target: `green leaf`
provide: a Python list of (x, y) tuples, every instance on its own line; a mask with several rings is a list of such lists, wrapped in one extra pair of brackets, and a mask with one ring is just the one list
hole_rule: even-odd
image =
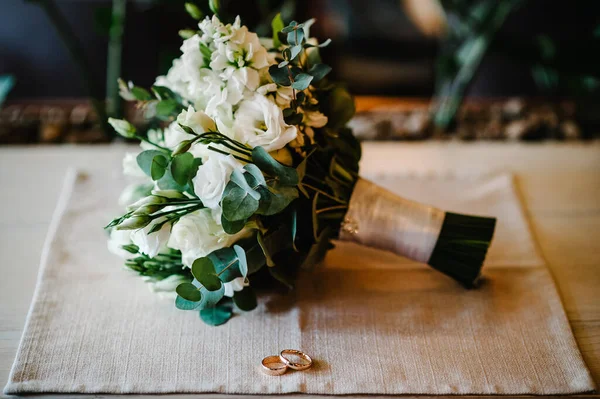
[(200, 20), (202, 19), (204, 15), (200, 9), (194, 3), (186, 2), (185, 4), (185, 8), (187, 12), (192, 18), (196, 20)]
[(162, 86), (156, 86), (156, 85), (151, 88), (157, 99), (161, 100), (174, 99), (181, 103), (181, 97), (177, 94), (175, 93), (170, 89), (166, 87)]
[[(190, 301), (178, 295), (176, 298), (175, 303), (176, 307), (181, 310), (193, 310), (197, 308), (201, 305), (201, 302), (195, 301)], [(202, 296), (202, 299), (204, 299), (204, 296)]]
[(197, 287), (190, 283), (183, 283), (178, 285), (176, 289), (177, 294), (186, 300), (193, 302), (199, 302), (201, 299), (201, 294)]
[(280, 13), (277, 13), (275, 17), (273, 19), (271, 23), (271, 25), (273, 33), (272, 38), (273, 36), (273, 44), (274, 48), (279, 48), (282, 44), (280, 40), (279, 41), (279, 37), (278, 33), (281, 32), (284, 27), (285, 26)]
[(208, 257), (204, 257), (195, 260), (192, 265), (192, 275), (209, 291), (215, 291), (221, 288), (222, 283), (217, 274), (214, 266), (212, 261)]
[(213, 291), (209, 291), (204, 287), (200, 287), (200, 291), (202, 295), (202, 299), (199, 304), (200, 309), (211, 308), (217, 305), (217, 304), (224, 296), (225, 288), (223, 284), (220, 289)]
[(158, 180), (164, 176), (169, 161), (165, 156), (161, 154), (162, 155), (157, 155), (152, 159), (151, 168), (151, 177), (154, 181)]
[(287, 37), (288, 44), (292, 46), (297, 45), (301, 45), (304, 39), (304, 30), (302, 29), (295, 29), (294, 31), (288, 32)]
[(209, 7), (212, 12), (216, 15), (219, 16), (220, 8), (220, 0), (209, 0)]
[(330, 44), (332, 40), (330, 39), (328, 39), (324, 41), (324, 42), (317, 45), (309, 44), (311, 43), (306, 43), (303, 45), (305, 49), (306, 48), (322, 48), (326, 47)]
[(256, 295), (254, 291), (251, 287), (247, 286), (240, 291), (235, 292), (233, 298), (234, 303), (240, 310), (245, 311), (251, 311), (257, 307), (257, 300)]
[[(246, 164), (244, 167), (245, 172), (244, 177), (248, 184), (253, 188), (260, 186), (266, 186), (266, 182), (264, 176), (258, 166), (254, 164)], [(261, 148), (263, 147), (258, 147)]]
[(204, 63), (207, 67), (209, 65), (211, 61), (212, 53), (208, 46), (200, 41), (200, 51), (203, 57)]
[(269, 68), (269, 73), (273, 81), (278, 85), (287, 87), (291, 85), (288, 68), (287, 67), (279, 68), (278, 65), (271, 65)]
[(162, 178), (157, 181), (157, 184), (160, 190), (175, 190), (181, 193), (185, 192), (188, 186), (186, 185), (183, 186), (177, 183), (174, 179), (171, 172), (171, 168), (166, 168), (166, 172)]
[(275, 215), (281, 212), (293, 201), (299, 196), (298, 191), (295, 187), (278, 185), (272, 187), (260, 189), (261, 195), (260, 207), (257, 213), (268, 216)]
[(130, 91), (133, 96), (139, 101), (148, 101), (152, 99), (153, 98), (151, 94), (145, 89), (137, 86), (134, 86)]
[(295, 242), (296, 241), (297, 229), (297, 210), (293, 208), (292, 213), (291, 231), (292, 233), (292, 246), (294, 250), (294, 251), (299, 252)]
[(238, 266), (240, 273), (242, 277), (246, 278), (248, 274), (248, 266), (246, 257), (246, 253), (244, 249), (238, 245), (234, 245), (233, 248), (237, 256), (238, 260)]
[(237, 233), (243, 229), (247, 221), (248, 220), (243, 220), (231, 222), (228, 220), (222, 215), (221, 218), (221, 223), (223, 228), (226, 233), (232, 235)]
[(194, 156), (190, 153), (185, 153), (181, 154), (174, 157), (171, 162), (170, 169), (174, 180), (180, 185), (185, 186), (188, 182), (197, 172), (197, 166), (195, 171), (194, 169), (195, 163)]
[(312, 245), (307, 256), (303, 262), (301, 266), (304, 269), (311, 269), (323, 260), (328, 250), (332, 248), (333, 246), (330, 241), (334, 235), (334, 231), (328, 226), (321, 232), (316, 241), (316, 243)]
[(314, 78), (315, 82), (320, 80), (324, 78), (332, 69), (330, 66), (320, 63), (322, 64), (318, 64), (314, 65), (309, 69), (308, 74), (312, 75)]
[(292, 60), (295, 59), (302, 50), (303, 49), (302, 45), (296, 45), (290, 48), (290, 58), (288, 59)]
[(200, 310), (199, 314), (201, 319), (207, 324), (213, 326), (218, 326), (223, 324), (227, 322), (233, 315), (230, 307), (222, 305), (221, 306), (211, 307)]
[(314, 77), (310, 75), (305, 73), (300, 73), (295, 77), (295, 81), (292, 84), (292, 88), (293, 88), (297, 90), (304, 90), (308, 88), (310, 84)]
[(292, 186), (297, 185), (299, 181), (296, 169), (282, 165), (271, 156), (263, 147), (257, 146), (252, 151), (252, 160), (260, 170), (269, 175), (277, 178), (281, 184)]
[(248, 173), (243, 173), (241, 170), (237, 169), (233, 171), (229, 182), (225, 188), (222, 200), (223, 216), (228, 220), (232, 222), (249, 219), (254, 214), (259, 207), (260, 193), (249, 185), (245, 177), (246, 174), (252, 176)]
[(257, 241), (265, 257), (267, 266), (272, 267), (276, 266), (275, 265), (271, 255), (270, 250), (267, 245), (261, 232), (260, 231), (257, 235)]
[(286, 33), (288, 33), (294, 31), (298, 25), (299, 24), (295, 21), (291, 21), (288, 25), (283, 28), (282, 28), (281, 32)]
[(354, 116), (355, 108), (354, 100), (348, 91), (341, 87), (337, 87), (330, 92), (326, 115), (328, 116), (328, 122), (327, 126), (333, 129), (338, 129), (344, 127), (349, 120)]
[(156, 106), (155, 113), (156, 117), (162, 120), (169, 120), (173, 117), (177, 115), (181, 109), (178, 102), (174, 99), (167, 99), (158, 102)]
[(152, 175), (151, 171), (153, 160), (156, 156), (163, 156), (164, 158), (165, 153), (161, 151), (155, 150), (146, 150), (137, 155), (136, 159), (137, 163), (142, 170), (146, 175), (150, 176)]
[[(303, 115), (296, 112), (296, 110), (292, 108), (287, 108), (283, 110), (284, 121), (289, 125), (297, 125), (301, 123), (303, 118)], [(303, 92), (300, 92), (296, 94), (303, 94)]]
[(232, 281), (237, 278), (242, 276), (239, 269), (239, 260), (236, 252), (233, 248), (227, 247), (215, 251), (208, 256), (208, 257), (212, 262), (220, 280), (225, 283)]

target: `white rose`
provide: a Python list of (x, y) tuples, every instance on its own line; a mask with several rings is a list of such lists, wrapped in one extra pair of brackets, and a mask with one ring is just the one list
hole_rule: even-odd
[(230, 155), (225, 155), (215, 152), (211, 152), (207, 157), (206, 161), (199, 167), (196, 175), (193, 179), (194, 191), (198, 197), (207, 208), (214, 209), (219, 208), (219, 204), (225, 188), (234, 169), (241, 168), (242, 164)]
[(182, 111), (177, 118), (177, 123), (191, 128), (196, 134), (200, 134), (204, 133), (208, 131), (215, 131), (216, 127), (215, 122), (205, 113), (201, 111), (195, 111), (193, 107), (189, 106), (187, 110)]
[(128, 152), (123, 159), (122, 164), (123, 170), (123, 174), (130, 177), (137, 178), (147, 178), (147, 176), (142, 170), (139, 166), (137, 162), (137, 157), (138, 153), (134, 153)]
[(290, 126), (285, 123), (281, 109), (273, 102), (263, 95), (255, 94), (253, 96), (241, 102), (238, 109), (235, 114), (234, 126), (236, 138), (243, 143), (248, 144), (253, 147), (262, 146), (269, 152), (281, 149), (287, 144), (296, 138), (297, 134), (297, 130), (295, 126)]
[(183, 264), (190, 267), (196, 259), (206, 256), (216, 250), (233, 245), (236, 241), (248, 234), (248, 230), (245, 229), (234, 235), (230, 235), (225, 232), (222, 227), (215, 222), (210, 209), (203, 209), (196, 212), (181, 217), (173, 226), (168, 244), (170, 248), (181, 250)]
[(131, 230), (118, 230), (113, 228), (110, 233), (110, 237), (107, 243), (108, 249), (110, 252), (124, 259), (128, 259), (134, 256), (130, 252), (123, 250), (122, 246), (131, 244)]
[(224, 288), (225, 290), (224, 295), (229, 297), (233, 297), (234, 293), (243, 290), (243, 288), (249, 285), (244, 277), (239, 277), (229, 282), (225, 283), (224, 284)]
[[(154, 223), (152, 223), (142, 229), (139, 229), (131, 232), (131, 239), (133, 243), (139, 247), (139, 251), (152, 258), (156, 256), (157, 254), (166, 250), (167, 248), (167, 242), (169, 241), (171, 225), (168, 223), (164, 224), (160, 230), (154, 233), (148, 234)], [(160, 223), (160, 220), (156, 221)]]

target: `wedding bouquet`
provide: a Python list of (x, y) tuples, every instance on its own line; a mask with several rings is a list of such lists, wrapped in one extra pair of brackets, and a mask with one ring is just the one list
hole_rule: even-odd
[(245, 312), (258, 306), (252, 283), (259, 278), (269, 278), (291, 288), (297, 271), (318, 265), (335, 239), (354, 241), (394, 252), (431, 265), (469, 287), (475, 284), (494, 230), (495, 219), (454, 214), (404, 199), (358, 177), (361, 147), (346, 124), (354, 114), (354, 101), (345, 88), (327, 79), (331, 68), (322, 62), (318, 51), (329, 44), (309, 37), (313, 20), (285, 25), (279, 15), (272, 21), (273, 37), (262, 39), (242, 25), (239, 18), (227, 25), (216, 16), (200, 20), (197, 31), (186, 31), (181, 54), (165, 77), (158, 77), (151, 91), (120, 81), (122, 97), (128, 100), (136, 100), (155, 127), (140, 135), (128, 121), (111, 119), (112, 126), (122, 137), (140, 139), (142, 152), (127, 155), (123, 161), (124, 173), (144, 181), (128, 188), (122, 197), (127, 212), (106, 226), (110, 233), (109, 248), (127, 259), (124, 264), (144, 277), (155, 291), (176, 292), (175, 306), (184, 310), (199, 310), (201, 319), (212, 326), (224, 323), (233, 315), (233, 305)]

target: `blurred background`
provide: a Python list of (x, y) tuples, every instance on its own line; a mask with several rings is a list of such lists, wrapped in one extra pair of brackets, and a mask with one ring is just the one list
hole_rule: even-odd
[[(600, 136), (600, 3), (596, 0), (559, 1), (533, 0), (221, 0), (225, 19), (240, 14), (247, 25), (261, 35), (270, 36), (270, 20), (280, 11), (285, 21), (317, 18), (311, 33), (321, 40), (332, 38), (332, 45), (321, 54), (333, 68), (332, 78), (344, 81), (357, 99), (358, 114), (351, 123), (357, 135), (364, 140), (587, 140)], [(109, 127), (103, 122), (108, 115), (141, 119), (134, 108), (120, 102), (116, 80), (119, 76), (145, 88), (151, 86), (156, 76), (165, 73), (179, 53), (180, 29), (193, 28), (197, 22), (186, 13), (183, 0), (2, 0), (0, 19), (0, 143), (106, 142), (114, 139)], [(209, 14), (208, 0), (195, 0), (201, 11)]]

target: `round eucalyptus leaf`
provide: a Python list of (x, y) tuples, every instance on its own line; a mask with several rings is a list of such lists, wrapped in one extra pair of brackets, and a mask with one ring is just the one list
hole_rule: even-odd
[(237, 256), (238, 260), (238, 265), (240, 273), (244, 278), (247, 277), (248, 273), (248, 266), (246, 257), (246, 253), (244, 249), (238, 245), (234, 245), (233, 248)]
[[(175, 303), (176, 307), (181, 310), (191, 310), (195, 309), (199, 307), (203, 301), (199, 302), (195, 302), (187, 300), (182, 297), (178, 295), (176, 298)], [(202, 296), (202, 300), (204, 300), (204, 296)]]
[(251, 311), (257, 307), (257, 299), (253, 289), (248, 286), (242, 290), (234, 293), (233, 300), (236, 305), (240, 310), (247, 311)]
[(233, 315), (230, 307), (221, 305), (222, 306), (213, 307), (200, 310), (199, 314), (201, 319), (207, 324), (213, 326), (218, 326), (223, 324), (227, 322)]
[(177, 294), (186, 300), (193, 302), (199, 302), (201, 299), (201, 293), (193, 284), (189, 283), (181, 283), (176, 289)]
[(209, 291), (215, 291), (221, 288), (222, 283), (217, 274), (214, 266), (212, 261), (208, 257), (204, 257), (195, 260), (192, 265), (192, 273), (195, 278)]

